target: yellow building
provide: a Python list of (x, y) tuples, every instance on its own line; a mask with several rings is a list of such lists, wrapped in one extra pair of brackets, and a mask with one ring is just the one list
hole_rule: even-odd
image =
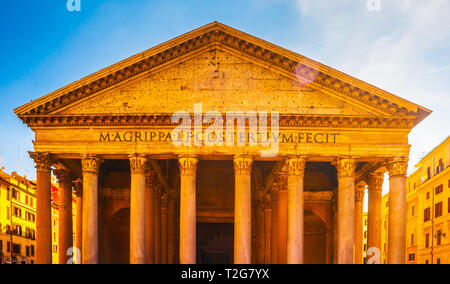
[[(30, 263), (34, 263), (35, 251), (36, 225), (36, 210), (35, 183), (27, 180), (26, 177), (22, 177), (13, 172), (10, 176), (0, 169), (0, 237), (1, 263), (20, 263), (25, 264)], [(12, 244), (12, 252), (11, 249), (11, 242)]]
[[(36, 219), (36, 186), (35, 182), (27, 180), (26, 176), (22, 177), (14, 172), (10, 175), (0, 170), (0, 256), (0, 263), (8, 263), (33, 264), (35, 259)], [(57, 200), (58, 202), (58, 186), (52, 185), (52, 227), (53, 263), (58, 264), (58, 230), (59, 218)], [(11, 243), (13, 244), (11, 253)]]
[(408, 212), (407, 239), (408, 257), (409, 263), (430, 264), (450, 264), (450, 258), (450, 169), (450, 136), (443, 143), (438, 146), (421, 160), (416, 166), (417, 170), (409, 176), (407, 187), (408, 188), (407, 203)]
[(368, 244), (368, 213), (364, 213), (363, 216), (363, 256), (364, 262), (362, 263), (366, 263), (367, 258)]

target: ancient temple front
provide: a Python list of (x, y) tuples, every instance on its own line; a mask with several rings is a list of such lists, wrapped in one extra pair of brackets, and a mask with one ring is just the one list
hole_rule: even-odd
[[(430, 114), (429, 110), (300, 55), (216, 22), (200, 28), (129, 58), (16, 109), (16, 113), (35, 133), (34, 152), (29, 154), (37, 164), (37, 263), (51, 263), (51, 175), (53, 171), (61, 185), (60, 210), (60, 262), (68, 262), (67, 251), (74, 247), (76, 262), (91, 263), (209, 264), (362, 263), (362, 217), (364, 193), (368, 187), (369, 201), (369, 248), (381, 249), (382, 204), (381, 199), (384, 174), (389, 173), (390, 202), (388, 263), (404, 263), (406, 258), (406, 171), (410, 148), (407, 137), (411, 129)], [(76, 240), (72, 240), (71, 193), (76, 193), (77, 207)]]

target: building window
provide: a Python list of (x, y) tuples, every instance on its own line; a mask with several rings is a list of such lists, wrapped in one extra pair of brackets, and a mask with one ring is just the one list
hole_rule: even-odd
[(426, 195), (426, 200), (430, 200), (430, 192), (427, 192)]
[(439, 230), (437, 232), (437, 240), (436, 244), (437, 246), (441, 246), (442, 242), (442, 232), (443, 231)]
[(415, 245), (414, 244), (414, 240), (415, 242), (414, 238), (414, 234), (411, 234), (411, 246)]
[(367, 244), (364, 244), (364, 252), (368, 251), (367, 250)]
[(424, 210), (424, 222), (427, 222), (431, 220), (431, 208), (428, 208)]
[(30, 255), (30, 247), (28, 246), (26, 246), (26, 256), (29, 257)]
[(441, 263), (441, 259), (439, 257), (437, 260), (437, 264), (440, 265)]
[(7, 252), (11, 252), (11, 244), (8, 240), (7, 245)]
[(425, 236), (425, 248), (429, 248), (430, 246), (430, 236), (431, 235), (427, 234)]
[(415, 261), (415, 254), (413, 253), (411, 254), (409, 254), (409, 260), (410, 262)]
[(430, 180), (431, 178), (431, 167), (428, 167), (427, 170), (427, 180)]
[(429, 260), (426, 260), (425, 263), (427, 266), (429, 264)]
[(35, 249), (34, 245), (31, 245), (31, 256), (34, 257), (35, 255)]
[(443, 214), (443, 204), (444, 203), (440, 202), (436, 204), (435, 207), (435, 218), (438, 218), (442, 216)]
[(441, 185), (437, 187), (436, 188), (435, 190), (436, 194), (437, 195), (443, 192), (443, 185)]
[(16, 254), (20, 255), (21, 253), (21, 245), (19, 244), (13, 244), (13, 253)]
[(415, 208), (414, 204), (411, 208), (411, 216), (414, 217), (415, 215)]

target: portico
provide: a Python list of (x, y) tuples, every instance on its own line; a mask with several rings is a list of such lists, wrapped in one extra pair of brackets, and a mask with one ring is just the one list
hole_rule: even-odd
[(49, 205), (51, 171), (57, 164), (60, 171), (57, 176), (69, 192), (73, 180), (82, 214), (80, 247), (82, 263), (235, 263), (239, 264), (262, 263), (298, 264), (307, 263), (362, 263), (360, 248), (361, 206), (366, 184), (369, 190), (369, 244), (380, 249), (380, 181), (383, 174), (389, 171), (391, 199), (389, 263), (402, 263), (406, 260), (405, 235), (406, 170), (409, 153), (408, 135), (412, 128), (429, 114), (428, 110), (314, 61), (218, 23), (212, 23), (105, 69), (15, 110), (17, 115), (35, 132), (34, 152), (29, 154), (37, 164), (38, 225), (37, 230), (37, 263), (48, 263), (51, 254)]

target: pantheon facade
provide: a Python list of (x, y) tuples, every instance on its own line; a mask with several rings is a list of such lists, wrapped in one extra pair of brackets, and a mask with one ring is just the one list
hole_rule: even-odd
[[(430, 114), (429, 110), (308, 58), (222, 24), (214, 22), (129, 58), (20, 107), (14, 111), (35, 133), (34, 150), (30, 155), (37, 165), (37, 226), (36, 263), (51, 263), (51, 176), (53, 171), (60, 184), (60, 262), (66, 263), (74, 246), (76, 262), (87, 264), (107, 263), (160, 264), (299, 264), (303, 263), (334, 264), (362, 263), (363, 237), (363, 199), (367, 188), (369, 197), (368, 247), (372, 249), (372, 261), (376, 263), (377, 250), (381, 249), (382, 187), (385, 174), (389, 174), (390, 201), (388, 261), (393, 264), (406, 262), (406, 172), (410, 149), (407, 136), (413, 128)], [(76, 242), (72, 240), (72, 193), (77, 195)], [(221, 134), (207, 131), (220, 122), (227, 129)], [(173, 132), (179, 127), (184, 128), (178, 138)], [(181, 114), (181, 120), (173, 119), (176, 113)], [(263, 153), (273, 147), (272, 154)]]

